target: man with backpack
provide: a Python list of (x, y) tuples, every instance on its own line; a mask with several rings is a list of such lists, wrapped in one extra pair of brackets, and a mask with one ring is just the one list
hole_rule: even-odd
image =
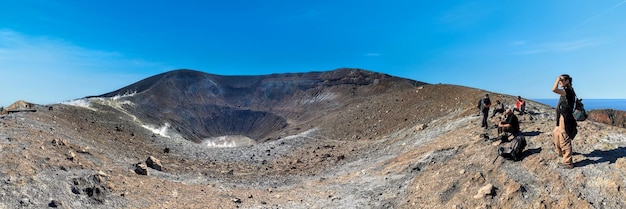
[(518, 119), (510, 108), (506, 108), (505, 113), (505, 120), (500, 122), (498, 125), (498, 133), (500, 141), (507, 141), (509, 137), (508, 132), (515, 137), (511, 140), (510, 147), (506, 148), (501, 146), (498, 151), (498, 155), (506, 159), (517, 161), (522, 159), (522, 155), (523, 151), (527, 144), (524, 136), (520, 134), (519, 120)]

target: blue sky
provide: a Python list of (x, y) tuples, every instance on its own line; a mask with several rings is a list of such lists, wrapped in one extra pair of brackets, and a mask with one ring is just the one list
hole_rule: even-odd
[(556, 77), (564, 72), (572, 75), (578, 96), (584, 98), (626, 98), (626, 0), (484, 1), (418, 1), (412, 0), (382, 1), (354, 0), (278, 1), (274, 0), (256, 1), (217, 0), (151, 1), (20, 1), (0, 0), (0, 71), (4, 80), (0, 84), (0, 106), (7, 106), (19, 98), (42, 105), (110, 92), (150, 76), (171, 70), (184, 68), (224, 75), (255, 75), (291, 72), (325, 71), (345, 67), (364, 69), (431, 83), (456, 84), (530, 98), (557, 98), (550, 90)]

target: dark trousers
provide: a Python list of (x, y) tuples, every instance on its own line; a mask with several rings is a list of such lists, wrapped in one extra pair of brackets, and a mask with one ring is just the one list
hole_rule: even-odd
[(513, 108), (513, 111), (515, 111), (519, 112), (520, 115), (525, 113), (525, 106), (521, 106), (520, 109), (516, 108), (517, 107)]
[(503, 113), (506, 111), (503, 109), (494, 109), (491, 117), (494, 117), (496, 113)]
[(489, 109), (484, 109), (482, 112), (483, 117), (482, 119), (482, 123), (481, 127), (483, 127), (487, 128), (488, 124), (487, 126), (488, 110)]

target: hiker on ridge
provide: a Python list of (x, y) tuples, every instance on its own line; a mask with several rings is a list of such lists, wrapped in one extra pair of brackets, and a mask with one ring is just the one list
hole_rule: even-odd
[(505, 108), (503, 103), (502, 103), (498, 100), (496, 100), (496, 106), (495, 106), (492, 114), (491, 117), (492, 119), (496, 114), (497, 113), (503, 113), (505, 112)]
[(481, 127), (483, 127), (486, 129), (488, 128), (487, 121), (489, 109), (491, 105), (490, 99), (488, 94), (485, 94), (483, 99), (481, 100), (482, 112), (482, 117), (483, 115)]
[[(567, 74), (563, 74), (556, 79), (552, 89), (553, 92), (560, 95), (559, 101), (556, 108), (556, 126), (553, 132), (553, 135), (556, 155), (563, 157), (562, 162), (557, 165), (560, 167), (570, 169), (574, 168), (572, 160), (572, 149), (571, 142), (577, 134), (577, 123), (573, 115), (573, 110), (575, 99), (575, 93), (572, 87), (572, 78)], [(559, 89), (559, 84), (563, 88)]]

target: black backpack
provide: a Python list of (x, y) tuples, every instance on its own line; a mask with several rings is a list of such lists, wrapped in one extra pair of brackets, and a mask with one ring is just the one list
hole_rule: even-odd
[(576, 96), (575, 106), (574, 109), (574, 113), (573, 113), (575, 120), (579, 121), (583, 121), (587, 119), (587, 114), (584, 108), (584, 104), (582, 103), (582, 99), (578, 99)]
[(509, 149), (505, 149), (504, 147), (500, 147), (498, 151), (499, 155), (506, 159), (517, 161), (522, 159), (522, 155), (525, 148), (527, 144), (524, 136), (522, 135), (518, 135), (511, 141), (511, 145)]

